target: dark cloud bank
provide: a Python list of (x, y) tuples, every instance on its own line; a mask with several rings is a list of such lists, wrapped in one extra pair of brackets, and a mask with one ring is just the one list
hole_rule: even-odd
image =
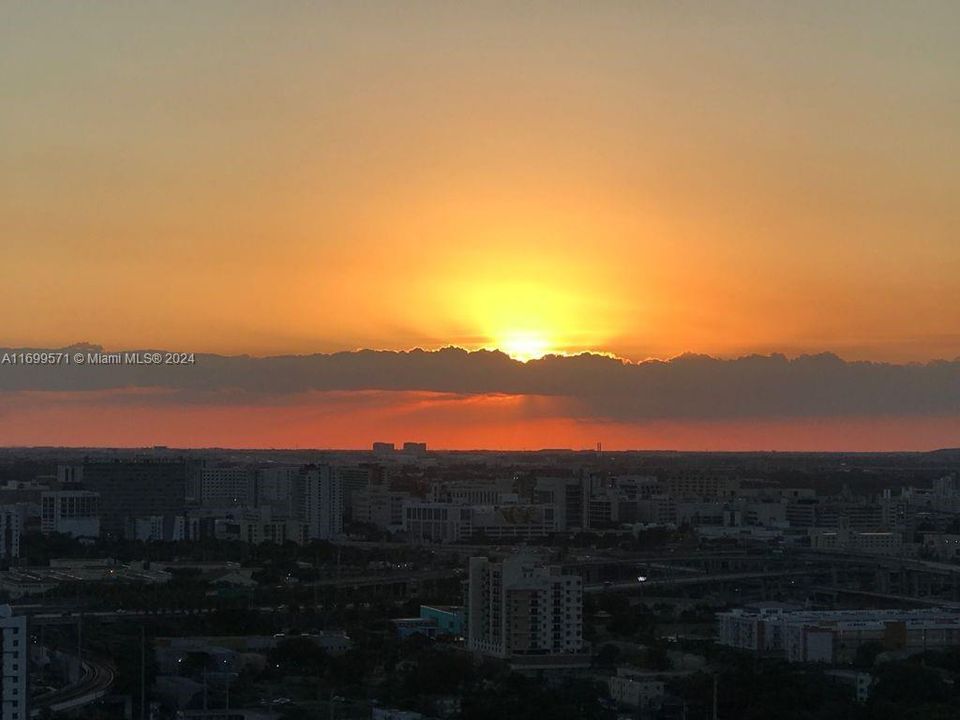
[[(626, 421), (665, 418), (830, 417), (857, 416), (960, 416), (960, 360), (901, 365), (869, 362), (847, 362), (830, 353), (789, 359), (781, 355), (751, 356), (728, 360), (688, 354), (666, 361), (632, 363), (600, 355), (552, 356), (522, 364), (501, 353), (450, 348), (437, 351), (364, 351), (309, 355), (264, 357), (197, 355), (195, 365), (92, 365), (46, 366), (0, 365), (0, 391), (85, 391), (145, 388), (168, 390), (185, 403), (239, 395), (254, 401), (311, 391), (427, 391), (466, 394), (494, 393), (551, 396), (566, 399), (583, 416)], [(97, 346), (74, 346), (68, 352), (97, 352)]]

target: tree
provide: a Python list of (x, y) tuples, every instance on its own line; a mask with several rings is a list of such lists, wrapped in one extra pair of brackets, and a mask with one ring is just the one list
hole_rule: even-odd
[(620, 648), (611, 643), (605, 643), (600, 649), (596, 658), (596, 664), (602, 667), (614, 667), (621, 654)]

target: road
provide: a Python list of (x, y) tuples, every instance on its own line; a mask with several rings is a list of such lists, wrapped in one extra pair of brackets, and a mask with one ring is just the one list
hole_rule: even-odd
[(587, 585), (583, 588), (585, 593), (617, 592), (627, 590), (640, 590), (650, 587), (660, 587), (690, 585), (698, 585), (745, 580), (766, 579), (795, 576), (808, 576), (824, 573), (812, 568), (803, 569), (766, 572), (748, 572), (721, 574), (707, 574), (694, 577), (687, 577), (652, 579), (641, 582), (634, 580), (626, 582), (617, 582)]
[(36, 697), (31, 700), (31, 717), (39, 716), (41, 712), (48, 709), (55, 713), (79, 708), (94, 702), (107, 694), (115, 679), (115, 671), (110, 663), (98, 659), (87, 659), (81, 663), (82, 674), (78, 682), (60, 689)]

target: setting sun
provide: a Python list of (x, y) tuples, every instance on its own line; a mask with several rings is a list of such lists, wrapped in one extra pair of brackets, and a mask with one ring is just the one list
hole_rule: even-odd
[(541, 334), (533, 332), (518, 332), (505, 335), (497, 344), (498, 348), (514, 359), (522, 362), (537, 359), (556, 351), (546, 337)]

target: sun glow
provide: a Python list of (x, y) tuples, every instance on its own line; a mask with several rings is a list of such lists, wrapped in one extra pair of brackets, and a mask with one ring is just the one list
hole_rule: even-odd
[(497, 344), (498, 348), (514, 359), (523, 362), (538, 359), (556, 350), (551, 343), (543, 334), (534, 332), (518, 332), (506, 334)]
[(605, 309), (593, 303), (593, 294), (578, 293), (576, 279), (563, 267), (541, 262), (539, 267), (521, 254), (515, 253), (508, 268), (494, 268), (460, 269), (460, 276), (450, 271), (448, 284), (437, 297), (439, 306), (443, 297), (456, 297), (457, 324), (450, 334), (462, 338), (463, 346), (473, 349), (496, 349), (521, 362), (539, 359), (547, 355), (564, 355), (607, 347), (608, 332)]

